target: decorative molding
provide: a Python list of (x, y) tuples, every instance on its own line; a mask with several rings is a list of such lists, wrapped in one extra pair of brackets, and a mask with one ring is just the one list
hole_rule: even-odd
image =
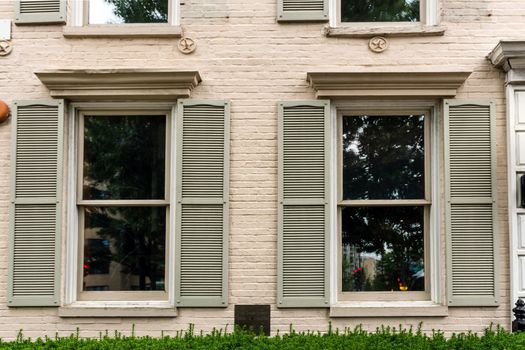
[(443, 36), (446, 28), (442, 26), (437, 26), (417, 25), (409, 24), (400, 26), (391, 24), (382, 26), (375, 24), (370, 25), (366, 23), (364, 24), (358, 22), (359, 26), (346, 23), (338, 27), (325, 27), (325, 35), (329, 37), (365, 38), (370, 38), (376, 36), (396, 37), (417, 36)]
[(124, 99), (145, 100), (172, 100), (189, 97), (192, 90), (202, 81), (198, 71), (176, 71), (169, 69), (75, 69), (61, 69), (38, 72), (34, 73), (50, 91), (50, 95), (55, 98), (63, 98), (77, 100), (95, 99), (100, 100), (120, 100)]
[(502, 69), (506, 72), (515, 69), (525, 69), (525, 41), (500, 41), (492, 51), (487, 57), (491, 61), (494, 66)]
[(457, 94), (457, 90), (466, 80), (470, 76), (471, 72), (462, 71), (448, 72), (311, 72), (307, 73), (307, 80), (312, 88), (316, 90), (316, 94), (317, 98), (348, 98), (357, 97), (361, 98), (374, 97), (399, 97), (410, 98), (433, 97), (437, 98), (452, 97)]

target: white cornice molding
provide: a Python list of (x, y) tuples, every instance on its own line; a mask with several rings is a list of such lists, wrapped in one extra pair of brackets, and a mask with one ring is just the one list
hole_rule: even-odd
[(317, 98), (352, 98), (383, 97), (426, 98), (431, 97), (435, 98), (452, 97), (457, 94), (457, 90), (466, 80), (472, 72), (460, 71), (448, 71), (444, 72), (324, 72), (307, 72), (307, 80), (312, 88), (316, 90)]
[(500, 41), (492, 51), (487, 57), (491, 61), (494, 66), (502, 69), (506, 72), (515, 69), (525, 69), (525, 41)]
[(176, 71), (169, 69), (61, 69), (36, 72), (34, 73), (50, 91), (50, 95), (55, 98), (64, 98), (72, 100), (84, 100), (88, 99), (107, 100), (120, 100), (124, 99), (145, 100), (174, 100), (178, 98), (186, 98), (190, 96), (191, 92), (202, 80), (198, 71)]

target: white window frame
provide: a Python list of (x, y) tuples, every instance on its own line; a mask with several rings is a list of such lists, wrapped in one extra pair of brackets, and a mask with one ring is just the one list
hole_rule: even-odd
[(439, 24), (439, 20), (438, 16), (439, 12), (439, 0), (421, 0), (424, 11), (421, 12), (419, 22), (361, 22), (351, 23), (347, 22), (343, 23), (340, 20), (340, 0), (329, 0), (329, 25), (333, 28), (340, 27), (373, 28), (385, 26), (408, 27), (419, 26), (423, 25), (428, 26), (434, 26)]
[(167, 260), (166, 265), (167, 272), (173, 277), (175, 269), (175, 216), (175, 207), (174, 203), (176, 183), (176, 172), (174, 168), (176, 163), (176, 103), (147, 103), (137, 102), (115, 103), (111, 102), (101, 103), (86, 102), (88, 103), (74, 103), (69, 105), (67, 123), (68, 127), (67, 156), (67, 182), (66, 186), (67, 200), (67, 218), (65, 266), (64, 299), (64, 304), (71, 307), (106, 308), (175, 308), (175, 278), (167, 278), (166, 285), (167, 299), (161, 300), (110, 300), (79, 300), (79, 259), (79, 218), (77, 200), (77, 194), (78, 180), (77, 175), (78, 163), (78, 137), (77, 133), (78, 125), (78, 114), (85, 110), (116, 111), (125, 113), (126, 110), (163, 110), (170, 111), (168, 115), (169, 121), (166, 125), (171, 128), (166, 132), (170, 139), (169, 163), (172, 169), (166, 169), (166, 173), (169, 177), (169, 192), (166, 196), (169, 200), (169, 214), (167, 226), (166, 247)]
[[(88, 12), (89, 0), (72, 0), (71, 3), (71, 20), (69, 21), (71, 26), (78, 27), (89, 26), (88, 19), (89, 14)], [(169, 0), (169, 6), (168, 23), (154, 23), (134, 24), (109, 24), (101, 25), (97, 24), (96, 26), (110, 27), (121, 26), (157, 26), (161, 25), (178, 26), (180, 25), (180, 0)]]
[(339, 127), (337, 127), (338, 115), (341, 111), (356, 110), (369, 110), (371, 115), (375, 112), (388, 111), (393, 109), (400, 110), (405, 109), (409, 110), (420, 109), (429, 110), (430, 122), (430, 150), (429, 154), (430, 160), (430, 193), (433, 193), (428, 223), (428, 241), (430, 272), (429, 280), (430, 288), (430, 300), (424, 301), (401, 301), (394, 299), (387, 301), (366, 301), (361, 300), (349, 301), (339, 300), (339, 288), (341, 284), (339, 280), (339, 268), (340, 258), (336, 252), (340, 252), (338, 206), (338, 181), (331, 181), (331, 214), (330, 218), (331, 245), (330, 250), (335, 253), (330, 254), (330, 305), (335, 306), (361, 306), (366, 305), (372, 307), (385, 308), (389, 303), (404, 307), (419, 306), (436, 306), (444, 304), (444, 296), (442, 295), (444, 279), (441, 273), (441, 263), (440, 222), (442, 215), (440, 208), (440, 193), (441, 155), (440, 145), (442, 137), (440, 130), (442, 126), (442, 118), (440, 118), (440, 105), (435, 101), (383, 100), (379, 101), (375, 100), (363, 101), (336, 101), (331, 104), (331, 123), (332, 127), (331, 134), (331, 178), (335, 179), (339, 177), (338, 154)]

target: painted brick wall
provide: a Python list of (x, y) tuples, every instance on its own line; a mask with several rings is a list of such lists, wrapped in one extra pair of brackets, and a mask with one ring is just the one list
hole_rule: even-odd
[[(499, 207), (501, 305), (497, 308), (450, 308), (448, 318), (392, 318), (332, 319), (333, 326), (343, 328), (363, 324), (364, 328), (373, 329), (379, 325), (416, 325), (423, 320), (423, 330), (441, 329), (447, 332), (469, 330), (480, 331), (491, 323), (501, 324), (508, 328), (510, 323), (506, 164), (506, 133), (504, 87), (504, 75), (490, 65), (485, 57), (501, 39), (525, 39), (525, 0), (441, 0), (442, 23), (447, 29), (443, 37), (390, 38), (390, 48), (380, 55), (368, 51), (366, 39), (327, 38), (322, 34), (325, 23), (276, 24), (276, 0), (185, 0), (181, 7), (183, 32), (197, 42), (198, 50), (188, 57), (177, 50), (175, 39), (65, 39), (59, 25), (13, 26), (13, 53), (6, 57), (0, 57), (0, 98), (10, 103), (17, 99), (49, 98), (48, 92), (32, 72), (37, 70), (59, 68), (115, 68), (158, 67), (200, 71), (203, 81), (191, 97), (202, 99), (228, 99), (232, 101), (231, 140), (231, 210), (229, 307), (225, 309), (179, 309), (179, 317), (171, 319), (138, 318), (82, 319), (60, 319), (56, 309), (9, 309), (6, 305), (7, 281), (7, 243), (8, 231), (10, 122), (0, 125), (0, 262), (0, 338), (12, 338), (20, 328), (29, 336), (68, 334), (80, 326), (83, 336), (98, 336), (100, 331), (116, 329), (129, 334), (134, 323), (138, 334), (160, 335), (161, 330), (170, 335), (194, 322), (197, 331), (233, 324), (233, 304), (272, 304), (272, 331), (286, 331), (291, 323), (298, 330), (326, 330), (330, 320), (326, 309), (280, 310), (276, 308), (277, 150), (277, 100), (316, 98), (306, 82), (306, 71), (351, 71), (438, 70), (454, 68), (474, 71), (459, 93), (458, 98), (493, 99), (497, 101), (497, 135)], [(14, 18), (14, 2), (0, 0), (0, 19)]]

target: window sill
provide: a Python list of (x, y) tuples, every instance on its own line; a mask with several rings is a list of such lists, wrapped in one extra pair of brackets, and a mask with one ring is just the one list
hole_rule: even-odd
[(343, 25), (339, 27), (325, 27), (325, 35), (329, 37), (358, 38), (368, 38), (376, 36), (401, 37), (406, 36), (443, 36), (446, 28), (442, 26), (411, 25), (372, 25), (364, 23), (366, 24), (359, 24)]
[(63, 27), (63, 36), (67, 38), (177, 38), (181, 37), (181, 26), (163, 25), (93, 25), (91, 26), (67, 26)]
[(58, 316), (64, 318), (78, 318), (97, 317), (104, 318), (127, 317), (146, 317), (169, 318), (177, 317), (178, 313), (176, 308), (166, 303), (127, 303), (109, 303), (97, 302), (95, 307), (93, 303), (83, 302), (79, 302), (58, 309)]
[(329, 316), (334, 318), (347, 317), (444, 317), (448, 316), (448, 307), (428, 301), (377, 302), (348, 302), (335, 304), (330, 307), (330, 312)]

